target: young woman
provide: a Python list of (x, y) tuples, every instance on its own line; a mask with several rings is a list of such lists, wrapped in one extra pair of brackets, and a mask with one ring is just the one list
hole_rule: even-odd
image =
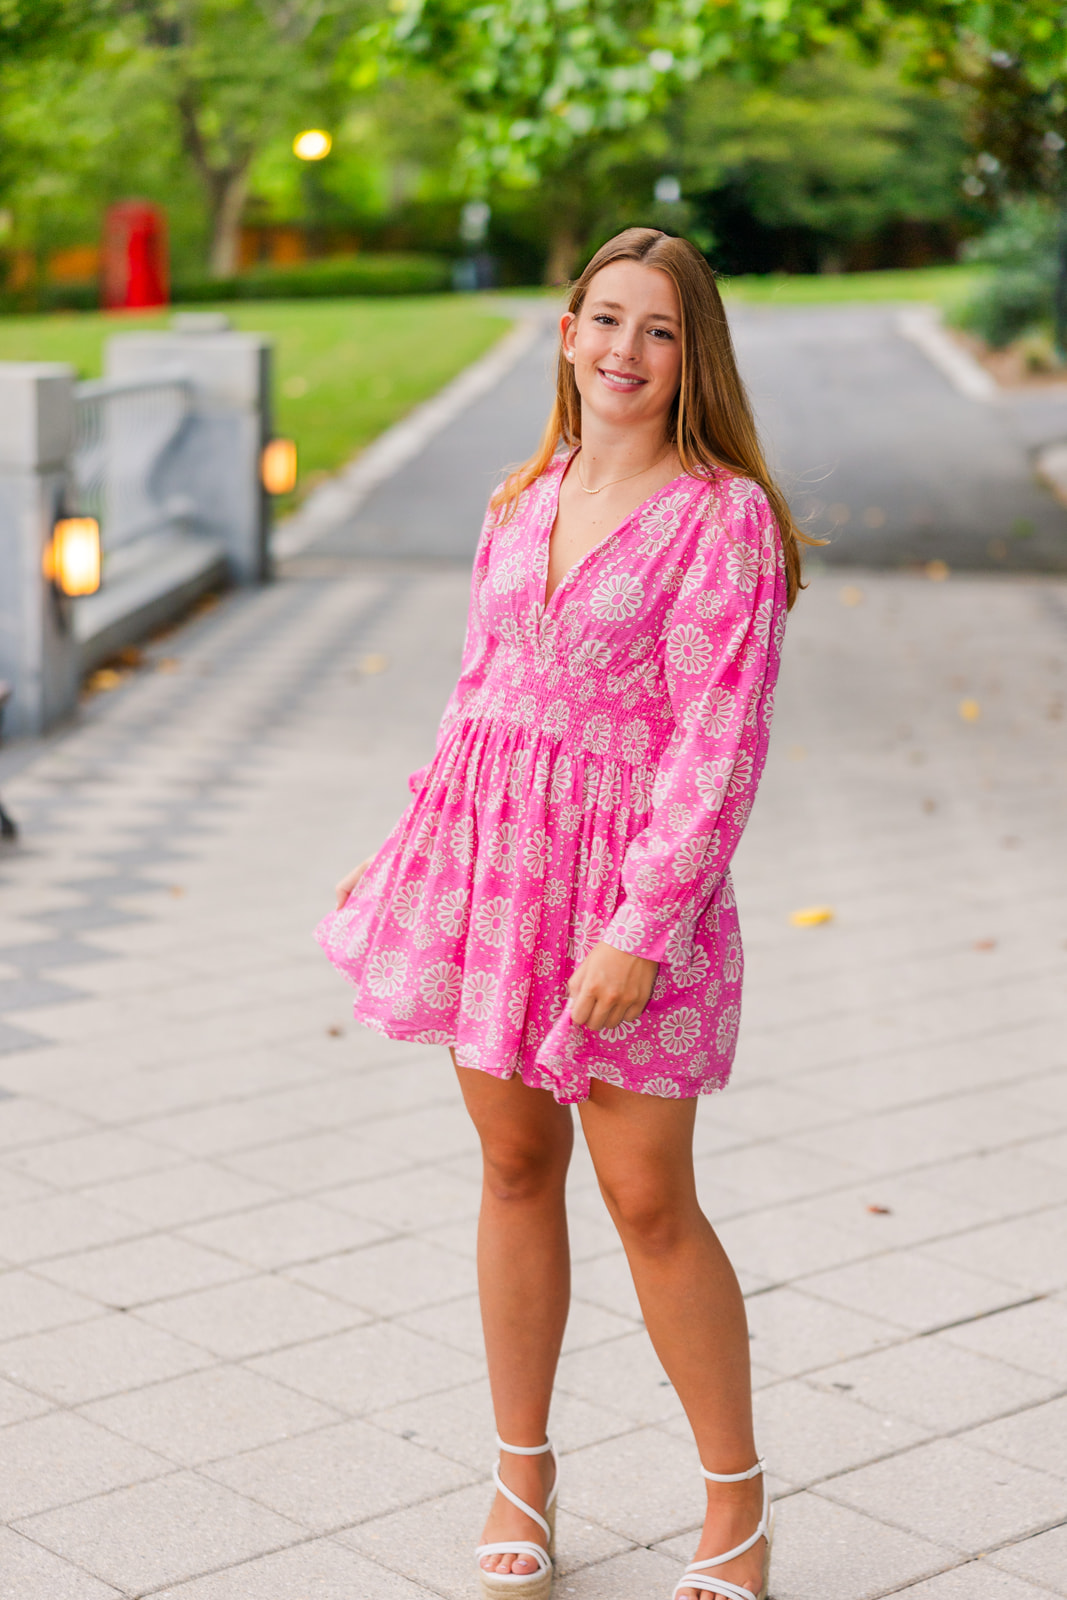
[(557, 399), (539, 452), (493, 495), (478, 549), (462, 673), (444, 716), (435, 760), (411, 779), (413, 802), (380, 852), (344, 878), (318, 937), (356, 989), (355, 1017), (393, 1038), (448, 1045), (485, 1157), (477, 1265), (498, 1445), (497, 1492), (477, 1555), (483, 1596), (544, 1600), (551, 1590), (557, 1462), (545, 1431), (571, 1287), (564, 1190), (576, 1103), (604, 1198), (624, 1245), (651, 1340), (692, 1424), (706, 1482), (707, 1514), (694, 1560), (674, 1592), (686, 1600), (755, 1600), (766, 1592), (772, 1526), (753, 1438), (746, 1317), (734, 1271), (697, 1201), (691, 1153), (696, 1099), (727, 1083), (738, 1029), (742, 954), (729, 868), (764, 761), (785, 615), (799, 584), (798, 534), (762, 455), (712, 272), (689, 242), (636, 227), (605, 244), (577, 281), (561, 325)]

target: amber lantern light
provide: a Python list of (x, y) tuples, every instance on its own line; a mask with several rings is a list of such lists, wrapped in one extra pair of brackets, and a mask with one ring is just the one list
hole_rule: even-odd
[(62, 594), (73, 597), (91, 595), (99, 590), (101, 583), (101, 548), (99, 524), (94, 517), (70, 517), (60, 519), (54, 524), (52, 538), (44, 550), (44, 575)]
[(283, 438), (273, 438), (263, 449), (261, 460), (261, 475), (264, 488), (272, 495), (283, 495), (291, 492), (295, 487), (297, 479), (297, 449), (294, 441)]

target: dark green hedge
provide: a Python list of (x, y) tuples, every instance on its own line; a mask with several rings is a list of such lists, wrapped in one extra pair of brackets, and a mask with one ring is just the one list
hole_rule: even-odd
[[(440, 292), (452, 287), (452, 262), (444, 256), (410, 253), (371, 253), (319, 260), (283, 268), (262, 267), (230, 279), (199, 278), (178, 280), (172, 287), (172, 300), (175, 304), (216, 303), (221, 301), (403, 295)], [(62, 285), (43, 285), (33, 291), (0, 295), (0, 313), (69, 310), (94, 310), (99, 308), (99, 288), (93, 283)]]
[(175, 303), (215, 302), (223, 300), (257, 300), (417, 294), (438, 292), (451, 287), (451, 262), (438, 256), (407, 254), (368, 254), (310, 262), (286, 268), (261, 268), (227, 280), (205, 278), (179, 281), (173, 286), (172, 298)]

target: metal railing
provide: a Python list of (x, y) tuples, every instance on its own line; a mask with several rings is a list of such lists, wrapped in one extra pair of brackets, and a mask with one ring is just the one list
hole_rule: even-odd
[(98, 518), (104, 559), (142, 539), (187, 521), (195, 507), (193, 499), (170, 482), (168, 468), (177, 455), (193, 409), (193, 384), (187, 376), (176, 371), (148, 379), (106, 379), (83, 382), (75, 387), (75, 436), (70, 478), (72, 509)]

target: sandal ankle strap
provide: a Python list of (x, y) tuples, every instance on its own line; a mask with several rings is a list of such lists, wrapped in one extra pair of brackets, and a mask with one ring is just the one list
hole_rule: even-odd
[(547, 1440), (543, 1445), (533, 1447), (517, 1446), (505, 1443), (497, 1434), (496, 1442), (499, 1449), (507, 1453), (524, 1456), (536, 1456), (552, 1452), (553, 1448), (551, 1441)]
[(747, 1480), (755, 1477), (764, 1471), (764, 1461), (761, 1457), (754, 1466), (746, 1471), (730, 1474), (721, 1474), (712, 1472), (700, 1465), (700, 1470), (704, 1478), (711, 1481), (727, 1483)]

